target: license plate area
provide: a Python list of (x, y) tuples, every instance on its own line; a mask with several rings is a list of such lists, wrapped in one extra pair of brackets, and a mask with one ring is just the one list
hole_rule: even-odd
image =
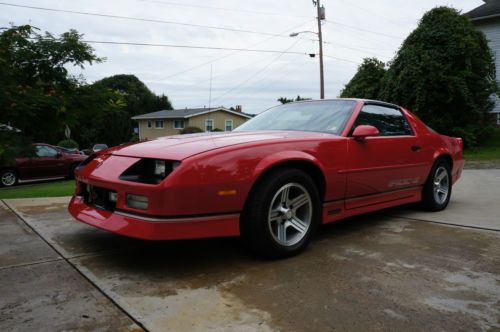
[[(80, 193), (83, 197), (86, 204), (105, 210), (112, 211), (116, 210), (116, 199), (117, 195), (116, 191), (100, 187), (82, 183), (80, 187), (81, 191)], [(114, 197), (114, 200), (109, 199)]]

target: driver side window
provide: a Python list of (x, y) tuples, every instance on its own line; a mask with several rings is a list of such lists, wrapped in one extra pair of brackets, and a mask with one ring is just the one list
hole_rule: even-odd
[(54, 149), (50, 147), (44, 146), (39, 146), (41, 145), (37, 146), (36, 147), (36, 155), (39, 157), (54, 157), (57, 155), (57, 151)]
[(413, 135), (413, 132), (408, 122), (401, 111), (397, 109), (376, 105), (365, 105), (362, 109), (357, 118), (353, 129), (360, 125), (370, 125), (376, 127), (379, 131), (381, 136), (402, 136)]

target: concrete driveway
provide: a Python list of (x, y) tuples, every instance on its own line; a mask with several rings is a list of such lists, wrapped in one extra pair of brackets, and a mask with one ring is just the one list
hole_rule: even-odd
[(285, 260), (273, 261), (258, 260), (241, 248), (237, 238), (152, 243), (125, 238), (73, 221), (66, 211), (67, 199), (7, 200), (0, 207), (0, 330), (71, 330), (232, 331), (282, 331), (436, 330), (449, 331), (500, 330), (500, 170), (466, 170), (461, 181), (455, 188), (449, 209), (438, 213), (424, 213), (411, 206), (388, 210), (321, 227), (311, 246), (300, 256)]

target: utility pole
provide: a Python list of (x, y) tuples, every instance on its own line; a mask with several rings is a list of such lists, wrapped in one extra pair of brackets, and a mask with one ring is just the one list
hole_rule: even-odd
[(322, 30), (321, 21), (325, 19), (325, 11), (324, 7), (320, 5), (320, 0), (312, 0), (313, 4), (317, 7), (317, 15), (318, 29), (319, 47), (319, 51), (320, 73), (320, 98), (323, 99), (325, 98), (324, 87), (324, 76), (323, 53)]

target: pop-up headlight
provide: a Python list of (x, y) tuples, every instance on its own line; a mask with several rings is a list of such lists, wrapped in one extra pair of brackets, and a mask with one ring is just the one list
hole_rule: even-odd
[(158, 184), (162, 182), (168, 175), (180, 165), (180, 161), (165, 160), (151, 159), (147, 158), (143, 158), (138, 161), (131, 166), (120, 175), (121, 180), (134, 182), (152, 184)]
[(156, 160), (154, 161), (155, 167), (154, 172), (155, 176), (157, 176), (163, 178), (165, 177), (166, 166), (166, 162), (163, 160)]

